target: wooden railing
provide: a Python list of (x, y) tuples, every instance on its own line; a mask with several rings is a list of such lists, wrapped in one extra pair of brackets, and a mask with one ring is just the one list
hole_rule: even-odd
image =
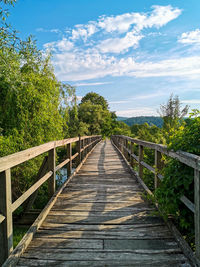
[[(195, 252), (198, 259), (200, 259), (200, 157), (196, 155), (189, 153), (181, 151), (173, 152), (175, 151), (169, 151), (166, 146), (145, 141), (132, 138), (125, 136), (120, 135), (116, 135), (111, 137), (114, 144), (115, 144), (132, 166), (134, 160), (138, 165), (138, 170), (137, 174), (142, 180), (143, 176), (143, 168), (146, 168), (154, 174), (154, 184), (155, 190), (158, 186), (158, 181), (164, 178), (161, 174), (162, 160), (162, 154), (166, 155), (177, 160), (194, 169), (194, 204), (184, 195), (180, 197), (180, 201), (184, 203), (187, 208), (191, 210), (194, 214), (195, 230), (195, 244), (196, 250)], [(143, 161), (144, 149), (145, 148), (153, 149), (155, 152), (155, 156), (154, 167), (153, 167)], [(138, 157), (134, 152), (134, 144), (138, 145)], [(149, 190), (147, 187), (147, 191)]]
[[(69, 177), (72, 172), (72, 162), (76, 159), (78, 166), (85, 157), (97, 143), (101, 140), (101, 136), (85, 136), (56, 141), (54, 141), (35, 147), (16, 153), (0, 158), (0, 266), (13, 250), (13, 212), (27, 200), (28, 202), (26, 208), (29, 209), (32, 205), (36, 197), (36, 193), (40, 186), (48, 180), (48, 189), (49, 197), (52, 197), (55, 192), (56, 184), (56, 171), (57, 171), (67, 164), (67, 176)], [(37, 176), (37, 182), (35, 183), (16, 200), (12, 202), (11, 173), (11, 168), (36, 157), (48, 151), (48, 156), (45, 157)], [(66, 146), (66, 150), (67, 158), (63, 162), (56, 166), (56, 148)], [(72, 156), (72, 144), (76, 142), (76, 153)]]

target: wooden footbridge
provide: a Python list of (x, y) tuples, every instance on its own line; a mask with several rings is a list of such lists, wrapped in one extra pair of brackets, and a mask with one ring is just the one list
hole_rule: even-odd
[[(5, 266), (144, 266), (199, 266), (199, 202), (199, 158), (191, 154), (170, 152), (163, 146), (122, 136), (113, 136), (111, 140), (101, 141), (101, 136), (92, 136), (88, 137), (82, 137), (52, 142), (11, 155), (0, 159), (0, 255), (1, 263)], [(170, 222), (165, 223), (157, 211), (156, 207), (145, 199), (144, 192), (151, 193), (142, 180), (144, 166), (155, 173), (155, 188), (158, 184), (158, 179), (163, 177), (158, 172), (161, 163), (161, 153), (167, 154), (194, 168), (195, 189), (195, 204), (191, 203), (184, 195), (181, 199), (185, 204), (195, 215), (196, 253), (196, 257), (175, 228)], [(51, 199), (22, 240), (13, 251), (12, 247), (12, 214), (25, 200), (32, 204), (35, 192), (47, 179)], [(11, 180), (10, 169), (19, 164), (48, 151), (48, 156), (40, 169), (37, 182), (16, 201), (12, 203)], [(57, 192), (55, 192), (55, 173), (67, 163), (69, 178)], [(155, 149), (155, 169), (143, 161), (143, 147)], [(56, 147), (66, 146), (67, 151), (65, 160), (56, 166)], [(138, 163), (139, 170), (138, 174), (132, 171), (133, 160)], [(134, 155), (133, 146), (134, 142), (139, 145), (139, 156)], [(72, 175), (72, 163), (75, 159), (79, 165)], [(76, 153), (72, 156), (72, 143), (76, 143)]]

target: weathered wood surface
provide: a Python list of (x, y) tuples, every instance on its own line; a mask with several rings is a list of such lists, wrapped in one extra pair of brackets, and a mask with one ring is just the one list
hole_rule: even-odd
[(19, 260), (18, 266), (171, 266), (191, 266), (187, 259), (182, 252), (170, 231), (161, 218), (156, 212), (156, 209), (142, 197), (143, 191), (141, 187), (128, 169), (122, 158), (116, 151), (109, 141), (99, 143), (77, 175), (75, 175), (68, 185), (59, 196), (40, 228), (35, 235), (28, 248)]

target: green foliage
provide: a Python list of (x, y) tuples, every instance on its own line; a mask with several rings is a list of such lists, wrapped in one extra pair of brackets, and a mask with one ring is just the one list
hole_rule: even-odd
[[(194, 197), (194, 173), (193, 169), (176, 160), (172, 159), (166, 159), (166, 166), (164, 169), (164, 178), (162, 182), (160, 187), (156, 191), (156, 197), (159, 204), (163, 211), (166, 215), (171, 214), (173, 215), (182, 232), (187, 235), (187, 240), (191, 241), (194, 236), (194, 227), (193, 214), (180, 202), (179, 198), (183, 195), (187, 196), (193, 203)], [(197, 116), (194, 118), (190, 118), (181, 126), (174, 131), (173, 135), (170, 136), (168, 148), (176, 151), (180, 150), (198, 155), (200, 155), (200, 113), (196, 111), (193, 115)]]
[(97, 105), (101, 105), (103, 109), (109, 110), (108, 109), (108, 104), (106, 100), (104, 99), (105, 98), (96, 93), (92, 92), (91, 92), (89, 93), (88, 93), (82, 98), (81, 103), (82, 104), (88, 101), (90, 101), (92, 104)]
[(13, 247), (15, 248), (21, 240), (25, 234), (28, 230), (29, 227), (17, 227), (15, 226), (13, 230)]
[(166, 104), (160, 105), (159, 115), (163, 118), (163, 132), (167, 140), (173, 133), (175, 129), (176, 130), (183, 122), (184, 115), (185, 116), (188, 112), (189, 107), (187, 104), (182, 110), (181, 108), (181, 104), (178, 96), (173, 96), (173, 93)]
[(131, 136), (131, 131), (129, 126), (125, 123), (121, 121), (116, 121), (115, 124), (115, 126), (113, 130), (113, 135), (120, 135)]
[[(0, 21), (1, 25), (0, 30), (0, 115), (0, 157), (20, 151), (52, 140), (61, 139), (69, 134), (66, 122), (67, 112), (67, 104), (69, 96), (74, 94), (73, 89), (66, 85), (59, 82), (54, 75), (54, 71), (51, 65), (49, 56), (44, 57), (41, 52), (37, 49), (36, 42), (30, 37), (25, 41), (20, 40), (11, 26), (7, 25), (5, 21), (5, 15), (6, 9), (2, 8), (0, 14)], [(41, 156), (12, 169), (13, 201), (17, 198), (33, 184), (35, 178), (44, 156)], [(47, 196), (45, 186), (40, 190), (39, 195)], [(14, 3), (14, 1), (4, 1), (5, 4)]]
[(101, 96), (95, 93), (92, 92), (87, 94), (83, 97), (79, 106), (78, 113), (79, 120), (82, 125), (82, 129), (84, 129), (87, 131), (84, 133), (91, 135), (102, 135), (103, 137), (112, 135), (112, 131), (116, 117), (113, 113), (109, 111), (107, 101)]
[(150, 125), (150, 126), (154, 125), (160, 128), (162, 128), (163, 123), (163, 119), (161, 117), (151, 116), (140, 116), (136, 117), (126, 118), (119, 119), (128, 125), (131, 126), (137, 124), (142, 124), (146, 123)]

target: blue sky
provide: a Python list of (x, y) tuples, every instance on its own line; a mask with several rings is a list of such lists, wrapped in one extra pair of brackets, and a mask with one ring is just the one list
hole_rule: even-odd
[(20, 33), (20, 37), (25, 38), (31, 34), (36, 37), (39, 48), (47, 52), (52, 51), (52, 60), (57, 78), (76, 87), (77, 94), (80, 98), (90, 91), (95, 91), (106, 98), (112, 111), (116, 111), (117, 115), (129, 117), (144, 115), (157, 115), (160, 104), (166, 103), (171, 93), (178, 95), (183, 105), (189, 104), (191, 108), (200, 108), (200, 22), (199, 18), (200, 0), (162, 0), (158, 1), (146, 0), (135, 1), (131, 0), (56, 0), (18, 0), (13, 9), (11, 7), (9, 21)]

